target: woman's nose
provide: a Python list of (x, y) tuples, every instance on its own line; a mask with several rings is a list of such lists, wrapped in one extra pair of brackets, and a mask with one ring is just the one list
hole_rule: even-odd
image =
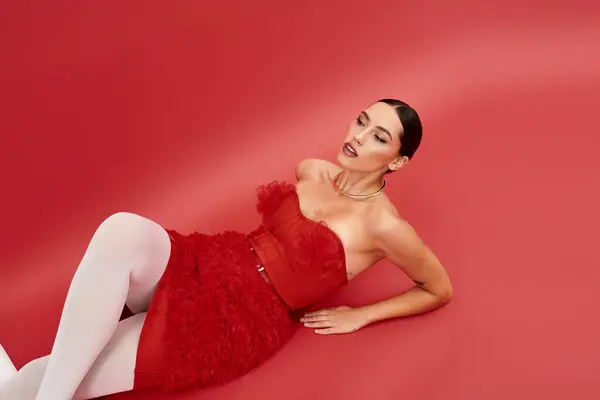
[(358, 133), (354, 136), (354, 140), (357, 144), (362, 145), (363, 140), (365, 133), (366, 135), (366, 130), (364, 130)]

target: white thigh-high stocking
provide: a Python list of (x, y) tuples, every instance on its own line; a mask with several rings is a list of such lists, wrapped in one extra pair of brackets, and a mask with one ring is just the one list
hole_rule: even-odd
[[(73, 396), (74, 400), (86, 400), (130, 390), (133, 383), (137, 349), (140, 335), (146, 315), (145, 312), (133, 316), (118, 323), (116, 330), (89, 370)], [(49, 360), (49, 355), (32, 361), (13, 374), (9, 380), (0, 386), (0, 400), (34, 400), (37, 394)]]
[(16, 369), (14, 365), (6, 353), (1, 344), (0, 347), (0, 387), (16, 373)]
[[(131, 300), (139, 311), (151, 297), (151, 293), (164, 271), (170, 255), (170, 242), (168, 234), (161, 226), (146, 218), (131, 213), (117, 213), (106, 219), (97, 229), (72, 280), (66, 299), (52, 351), (44, 363), (44, 371), (35, 400), (71, 400), (80, 385), (115, 332), (125, 302)], [(104, 384), (107, 393), (97, 392), (101, 395), (114, 393), (109, 378)], [(129, 387), (119, 391), (133, 388), (133, 370), (129, 374)], [(132, 369), (135, 365), (135, 350), (130, 355), (134, 359), (127, 363)], [(134, 342), (136, 347), (138, 336)]]

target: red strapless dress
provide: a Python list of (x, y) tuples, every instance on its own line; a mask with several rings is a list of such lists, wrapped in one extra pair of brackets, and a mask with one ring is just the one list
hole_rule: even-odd
[(262, 218), (260, 226), (248, 235), (229, 230), (212, 236), (195, 232), (186, 236), (172, 230), (167, 230), (171, 238), (172, 248), (168, 265), (158, 285), (142, 330), (137, 356), (134, 389), (160, 387), (168, 391), (226, 383), (246, 373), (266, 360), (288, 341), (294, 331), (293, 311), (314, 303), (347, 283), (344, 249), (338, 236), (324, 224), (310, 220), (302, 215), (294, 184), (276, 181), (258, 188), (256, 208)]

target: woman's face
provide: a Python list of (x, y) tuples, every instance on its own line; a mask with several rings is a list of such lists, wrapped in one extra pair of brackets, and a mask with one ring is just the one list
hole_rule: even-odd
[(366, 172), (385, 171), (389, 168), (396, 169), (400, 167), (409, 160), (405, 157), (400, 157), (399, 152), (401, 144), (400, 140), (403, 130), (401, 122), (393, 107), (381, 102), (376, 102), (363, 111), (351, 122), (346, 136), (337, 158), (343, 168), (354, 171)]

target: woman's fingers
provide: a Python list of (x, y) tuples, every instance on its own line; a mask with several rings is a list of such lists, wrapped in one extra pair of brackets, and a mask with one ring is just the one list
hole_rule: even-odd
[(302, 318), (301, 319), (302, 322), (309, 322), (324, 321), (328, 319), (329, 319), (329, 315), (324, 314), (322, 315), (306, 316)]
[(326, 320), (321, 320), (323, 321), (309, 322), (305, 322), (304, 325), (305, 327), (312, 328), (320, 328), (331, 327), (332, 325), (332, 323), (330, 321)]

